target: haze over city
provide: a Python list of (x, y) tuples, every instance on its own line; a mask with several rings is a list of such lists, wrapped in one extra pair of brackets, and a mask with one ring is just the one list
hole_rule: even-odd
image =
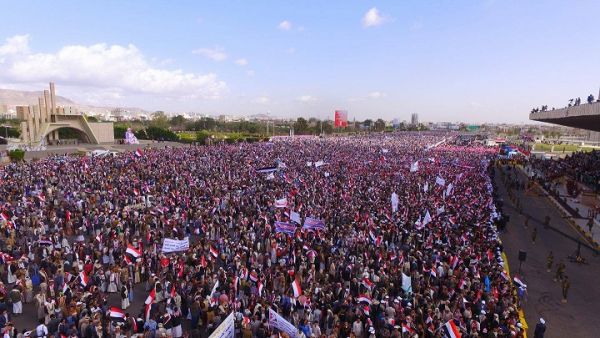
[[(430, 121), (525, 122), (533, 105), (565, 106), (569, 98), (598, 93), (600, 48), (595, 42), (600, 33), (596, 17), (600, 3), (592, 1), (537, 1), (533, 2), (503, 1), (404, 2), (386, 1), (229, 2), (153, 1), (136, 2), (106, 1), (95, 3), (12, 1), (2, 3), (4, 13), (0, 35), (0, 88), (34, 90), (50, 81), (60, 82), (62, 95), (82, 104), (140, 107), (149, 111), (187, 112), (246, 115), (264, 113), (282, 117), (307, 117), (332, 118), (334, 109), (347, 109), (351, 118), (408, 119), (413, 112)], [(571, 62), (576, 53), (577, 62)]]

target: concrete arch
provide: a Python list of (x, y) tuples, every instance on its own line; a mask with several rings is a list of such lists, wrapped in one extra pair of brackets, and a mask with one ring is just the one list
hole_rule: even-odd
[(67, 125), (63, 126), (57, 125), (51, 125), (42, 137), (43, 138), (47, 138), (50, 134), (54, 132), (58, 132), (60, 130), (68, 129), (76, 131), (78, 135), (78, 139), (86, 143), (92, 143), (92, 141), (90, 137), (86, 131), (78, 126), (74, 125)]

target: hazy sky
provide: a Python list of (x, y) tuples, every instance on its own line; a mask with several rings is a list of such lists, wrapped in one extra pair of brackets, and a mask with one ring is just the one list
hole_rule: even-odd
[(49, 80), (56, 81), (58, 93), (81, 103), (136, 106), (150, 110), (236, 114), (267, 113), (278, 116), (333, 117), (334, 109), (347, 109), (350, 119), (378, 118), (409, 120), (411, 113), (417, 113), (423, 121), (526, 122), (529, 109), (537, 105), (564, 106), (569, 98), (597, 94), (600, 83), (600, 1), (257, 1), (51, 1), (0, 1), (3, 14), (0, 28), (0, 88), (43, 89)]

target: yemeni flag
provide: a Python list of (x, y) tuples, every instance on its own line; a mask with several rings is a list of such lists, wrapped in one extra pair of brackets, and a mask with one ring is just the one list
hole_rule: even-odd
[(146, 306), (147, 305), (150, 305), (155, 302), (154, 301), (156, 296), (156, 292), (155, 288), (153, 288), (145, 301)]
[(66, 221), (70, 221), (71, 217), (71, 213), (68, 209), (65, 214)]
[(253, 270), (250, 274), (250, 279), (251, 281), (256, 282), (258, 281), (258, 276), (257, 272)]
[(257, 286), (258, 288), (258, 294), (260, 298), (262, 295), (262, 293), (264, 286), (261, 281), (259, 281)]
[(403, 333), (407, 333), (407, 332), (411, 334), (414, 334), (415, 332), (415, 330), (411, 328), (411, 327), (406, 324), (403, 323), (402, 326), (402, 331)]
[(371, 298), (368, 295), (362, 294), (357, 298), (357, 300), (359, 303), (362, 302), (368, 303), (370, 306), (371, 302)]
[(456, 325), (453, 319), (445, 323), (442, 329), (444, 333), (445, 331), (446, 337), (451, 338), (461, 338), (461, 334), (458, 327)]
[(183, 263), (179, 263), (177, 264), (178, 270), (178, 277), (183, 277), (184, 273), (184, 265)]
[(213, 257), (217, 258), (218, 256), (218, 251), (212, 244), (210, 247), (210, 252), (213, 256)]
[(516, 275), (513, 279), (513, 280), (517, 285), (519, 288), (523, 288), (523, 289), (527, 288), (527, 285), (517, 276)]
[(201, 267), (206, 268), (207, 266), (207, 262), (204, 255), (202, 255), (200, 262)]
[(135, 156), (138, 157), (142, 157), (143, 155), (143, 153), (141, 149), (140, 148), (136, 148), (138, 149), (135, 152)]
[(361, 284), (370, 290), (374, 287), (374, 283), (368, 278), (366, 276), (361, 282)]
[(145, 316), (145, 321), (148, 321), (150, 319), (150, 315), (151, 309), (152, 304), (151, 303), (149, 304), (145, 304), (145, 308), (144, 312)]
[(126, 255), (125, 254), (124, 259), (127, 265), (132, 265), (132, 262), (130, 258)]
[(138, 332), (137, 320), (135, 318), (129, 317), (128, 316), (128, 320), (130, 318), (132, 319), (131, 323), (132, 321), (132, 328), (134, 333), (137, 332)]
[(70, 283), (72, 281), (73, 277), (74, 276), (67, 272), (65, 273), (64, 274), (64, 278), (66, 282), (66, 283)]
[(7, 211), (2, 211), (4, 212), (0, 213), (0, 219), (2, 219), (4, 221), (8, 221), (10, 220), (10, 216), (5, 212)]
[(65, 281), (64, 280), (62, 287), (62, 292), (63, 294), (66, 293), (66, 292), (69, 288), (69, 286), (67, 282)]
[(139, 196), (140, 193), (138, 189), (136, 188), (133, 189), (133, 193), (135, 196)]
[(126, 254), (127, 253), (131, 255), (135, 258), (139, 258), (142, 255), (140, 250), (135, 248), (133, 245), (129, 244), (128, 245), (126, 250)]
[(81, 271), (79, 275), (81, 284), (85, 287), (87, 286), (89, 282), (89, 278), (85, 272), (86, 271)]
[(362, 309), (365, 315), (368, 317), (370, 316), (370, 309), (369, 305), (364, 305)]
[(240, 278), (237, 276), (235, 277), (234, 277), (232, 282), (234, 290), (237, 292), (239, 283), (240, 282)]
[(294, 297), (297, 298), (302, 295), (302, 291), (300, 283), (296, 278), (292, 284), (292, 288), (294, 293)]
[(452, 256), (449, 263), (453, 270), (457, 268), (455, 267), (459, 264), (459, 260), (458, 256)]
[(124, 321), (125, 317), (125, 313), (122, 309), (115, 307), (111, 307), (109, 311), (109, 318), (110, 316), (111, 320), (118, 321)]

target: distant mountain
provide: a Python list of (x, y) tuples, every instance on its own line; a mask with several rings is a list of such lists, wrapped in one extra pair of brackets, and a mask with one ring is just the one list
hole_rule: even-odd
[[(38, 97), (44, 96), (42, 91), (26, 91), (6, 89), (0, 89), (0, 104), (4, 104), (9, 106), (28, 105), (33, 105), (38, 104)], [(57, 101), (56, 104), (63, 106), (76, 106), (77, 104), (71, 100), (61, 96), (56, 96)]]
[[(44, 96), (42, 91), (26, 91), (7, 89), (0, 89), (0, 105), (7, 105), (8, 107), (12, 107), (22, 105), (38, 105), (38, 97)], [(56, 105), (61, 106), (68, 106), (75, 107), (79, 110), (85, 112), (102, 113), (109, 112), (116, 108), (119, 108), (124, 111), (137, 112), (145, 113), (146, 111), (142, 109), (133, 107), (111, 107), (109, 106), (105, 107), (86, 105), (79, 104), (67, 98), (56, 95)]]

